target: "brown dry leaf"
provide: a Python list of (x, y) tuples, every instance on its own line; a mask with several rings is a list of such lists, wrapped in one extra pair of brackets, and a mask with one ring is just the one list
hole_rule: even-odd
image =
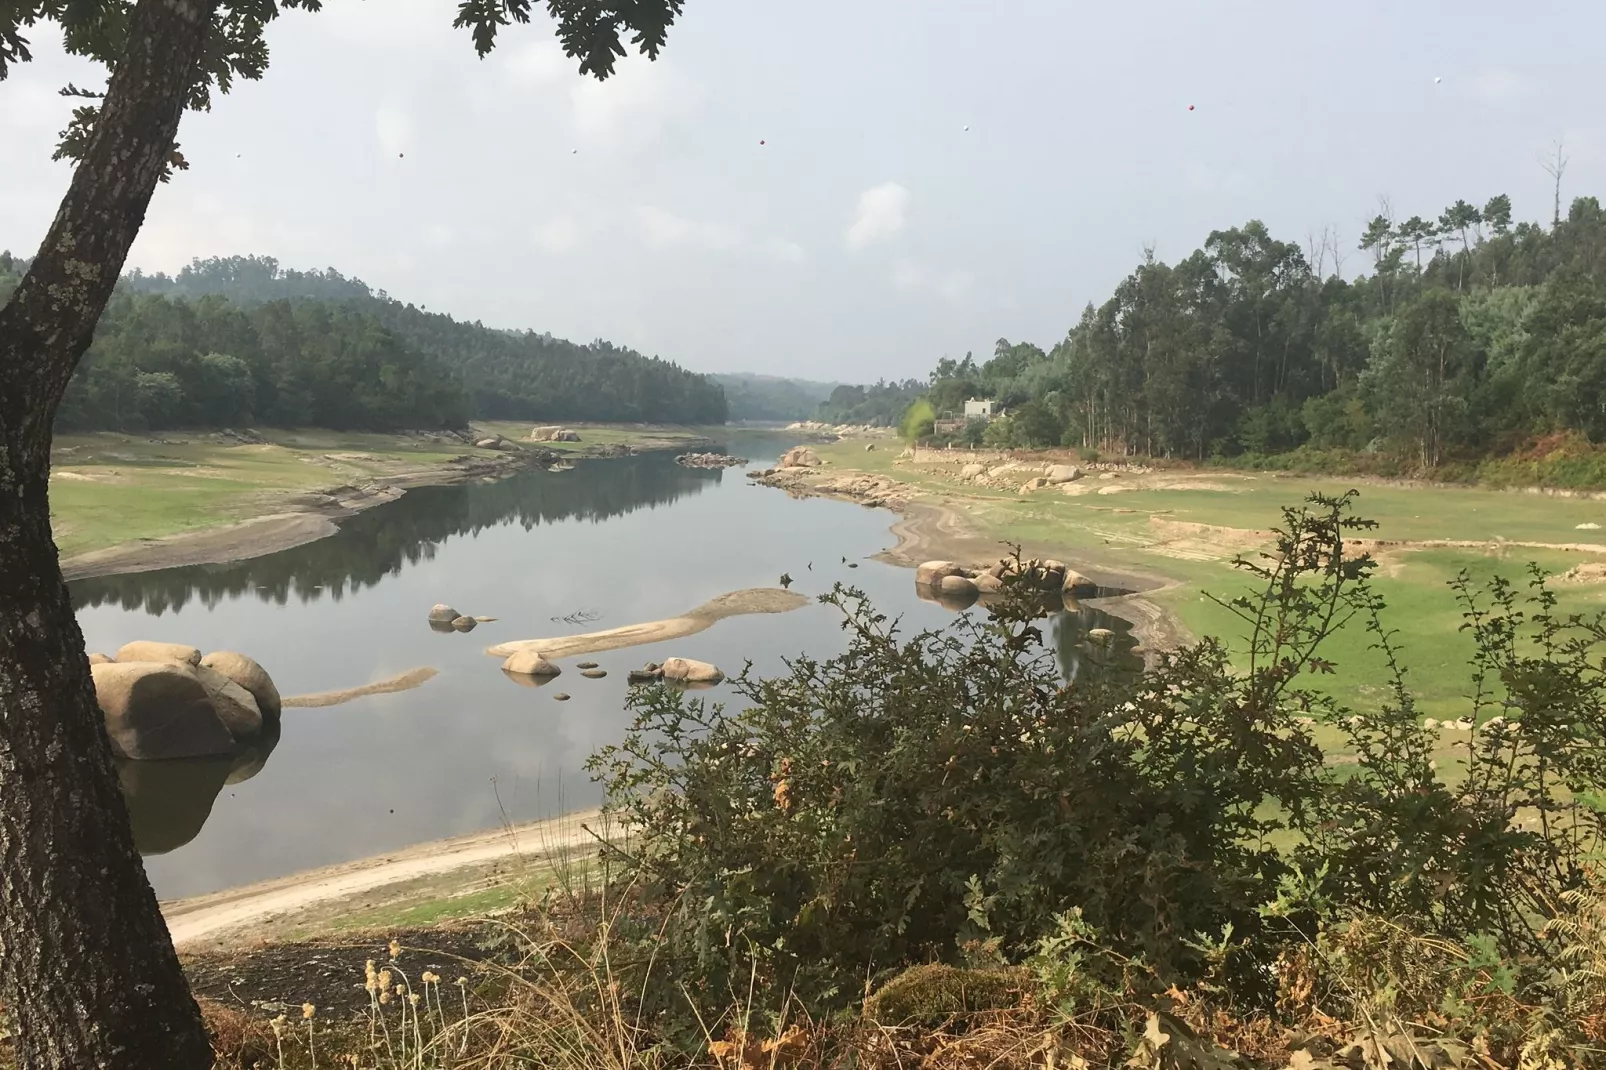
[(1125, 1065), (1132, 1070), (1235, 1070), (1244, 1064), (1238, 1054), (1201, 1039), (1183, 1022), (1171, 1015), (1161, 1012), (1150, 1013), (1140, 1045)]

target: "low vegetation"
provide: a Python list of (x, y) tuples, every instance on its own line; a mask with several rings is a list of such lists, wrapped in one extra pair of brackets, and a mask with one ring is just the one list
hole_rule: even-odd
[[(1375, 564), (1352, 543), (1370, 529), (1347, 498), (1318, 497), (1284, 514), (1272, 552), (1239, 563), (1258, 588), (1220, 603), (1249, 635), (1237, 654), (1210, 638), (1174, 652), (1146, 676), (1100, 671), (1096, 648), (1072, 688), (1061, 681), (1026, 592), (1014, 590), (986, 616), (908, 637), (849, 588), (824, 597), (842, 611), (848, 649), (831, 660), (798, 659), (777, 679), (740, 678), (740, 710), (651, 686), (632, 691), (633, 730), (591, 763), (630, 836), (602, 844), (596, 887), (505, 918), (496, 957), (445, 973), (397, 946), (368, 966), (366, 1015), (321, 1023), (316, 1007), (274, 1017), (213, 1010), (214, 1031), (226, 1065), (420, 1067), (1202, 1067), (1593, 1067), (1606, 1054), (1606, 891), (1596, 873), (1603, 830), (1606, 617), (1560, 613), (1543, 574), (1453, 585), (1475, 653), (1463, 676), (1470, 733), (1447, 765), (1397, 659), (1391, 613), (1371, 583)], [(1311, 683), (1348, 670), (1326, 654), (1330, 639), (1362, 630), (1391, 667), (1388, 700), (1371, 710), (1345, 708)], [(1343, 733), (1357, 760), (1340, 768), (1325, 762), (1317, 731)]]

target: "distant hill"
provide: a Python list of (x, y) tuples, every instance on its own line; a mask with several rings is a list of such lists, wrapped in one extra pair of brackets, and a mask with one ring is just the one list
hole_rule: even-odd
[(474, 418), (699, 424), (721, 424), (727, 419), (727, 403), (719, 383), (672, 363), (597, 339), (586, 345), (531, 331), (497, 330), (404, 303), (334, 269), (303, 271), (283, 268), (271, 257), (239, 256), (194, 261), (175, 276), (130, 272), (120, 284), (128, 292), (188, 301), (217, 296), (245, 310), (284, 300), (294, 306), (313, 305), (371, 320), (403, 345), (439, 366), (462, 390), (468, 414)]
[(788, 421), (812, 419), (839, 383), (825, 383), (749, 373), (729, 373), (710, 376), (724, 388), (730, 419), (734, 421)]

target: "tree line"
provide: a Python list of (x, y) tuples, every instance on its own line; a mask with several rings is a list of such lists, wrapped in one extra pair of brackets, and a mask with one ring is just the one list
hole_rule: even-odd
[[(174, 276), (131, 272), (120, 281), (61, 403), (56, 425), (63, 430), (155, 430), (185, 426), (274, 425), (370, 430), (463, 426), (470, 418), (710, 424), (726, 421), (727, 405), (720, 385), (668, 362), (603, 342), (581, 345), (533, 332), (500, 331), (406, 304), (336, 271), (294, 271), (265, 256), (197, 260)], [(14, 290), (28, 262), (0, 253), (0, 300)]]
[(1329, 231), (1301, 245), (1276, 239), (1259, 220), (1210, 234), (1203, 247), (1171, 266), (1151, 252), (1102, 305), (1089, 304), (1065, 337), (1049, 349), (1000, 338), (990, 359), (942, 359), (931, 374), (923, 395), (937, 417), (960, 413), (966, 397), (992, 397), (1010, 413), (1008, 419), (970, 423), (957, 438), (1002, 446), (1074, 446), (1114, 453), (1197, 459), (1259, 457), (1306, 451), (1385, 455), (1421, 468), (1511, 451), (1546, 435), (1606, 436), (1606, 214), (1595, 197), (1580, 197), (1550, 225), (1513, 221), (1510, 198), (1499, 194), (1480, 207), (1459, 199), (1433, 219), (1416, 214), (1400, 222), (1386, 203), (1356, 243), (1371, 260), (1370, 271), (1348, 280), (1342, 272), (1347, 243)]

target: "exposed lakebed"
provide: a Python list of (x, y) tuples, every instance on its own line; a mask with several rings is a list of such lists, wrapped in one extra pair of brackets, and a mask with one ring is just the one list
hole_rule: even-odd
[[(368, 695), (334, 707), (285, 709), (278, 743), (232, 761), (131, 763), (123, 769), (131, 812), (151, 880), (162, 898), (189, 896), (593, 804), (599, 797), (582, 768), (592, 751), (619, 738), (628, 723), (626, 670), (674, 655), (711, 662), (734, 674), (749, 660), (760, 674), (784, 672), (784, 659), (802, 653), (827, 658), (845, 646), (838, 610), (811, 601), (838, 580), (857, 586), (909, 629), (944, 626), (954, 613), (917, 596), (910, 571), (870, 559), (893, 542), (887, 512), (825, 499), (796, 500), (750, 483), (737, 471), (683, 467), (665, 453), (583, 462), (572, 472), (528, 472), (492, 483), (423, 488), (344, 521), (339, 534), (304, 546), (231, 565), (182, 568), (75, 582), (73, 588), (88, 649), (111, 651), (136, 638), (244, 651), (264, 664), (284, 695), (339, 691), (429, 666), (440, 671), (414, 690)], [(517, 687), (483, 651), (496, 643), (600, 630), (678, 616), (730, 591), (775, 586), (784, 572), (811, 602), (794, 612), (736, 616), (679, 639), (593, 655), (608, 676), (587, 680), (569, 660), (559, 681), (540, 688)], [(1053, 629), (1065, 672), (1074, 672), (1080, 635), (1090, 627), (1126, 628), (1125, 623), (1085, 604), (1080, 615), (1058, 614)], [(466, 634), (431, 630), (424, 616), (437, 601), (495, 619)], [(736, 434), (720, 445), (766, 466), (795, 441), (778, 436)], [(729, 682), (697, 695), (710, 701), (734, 700)]]

